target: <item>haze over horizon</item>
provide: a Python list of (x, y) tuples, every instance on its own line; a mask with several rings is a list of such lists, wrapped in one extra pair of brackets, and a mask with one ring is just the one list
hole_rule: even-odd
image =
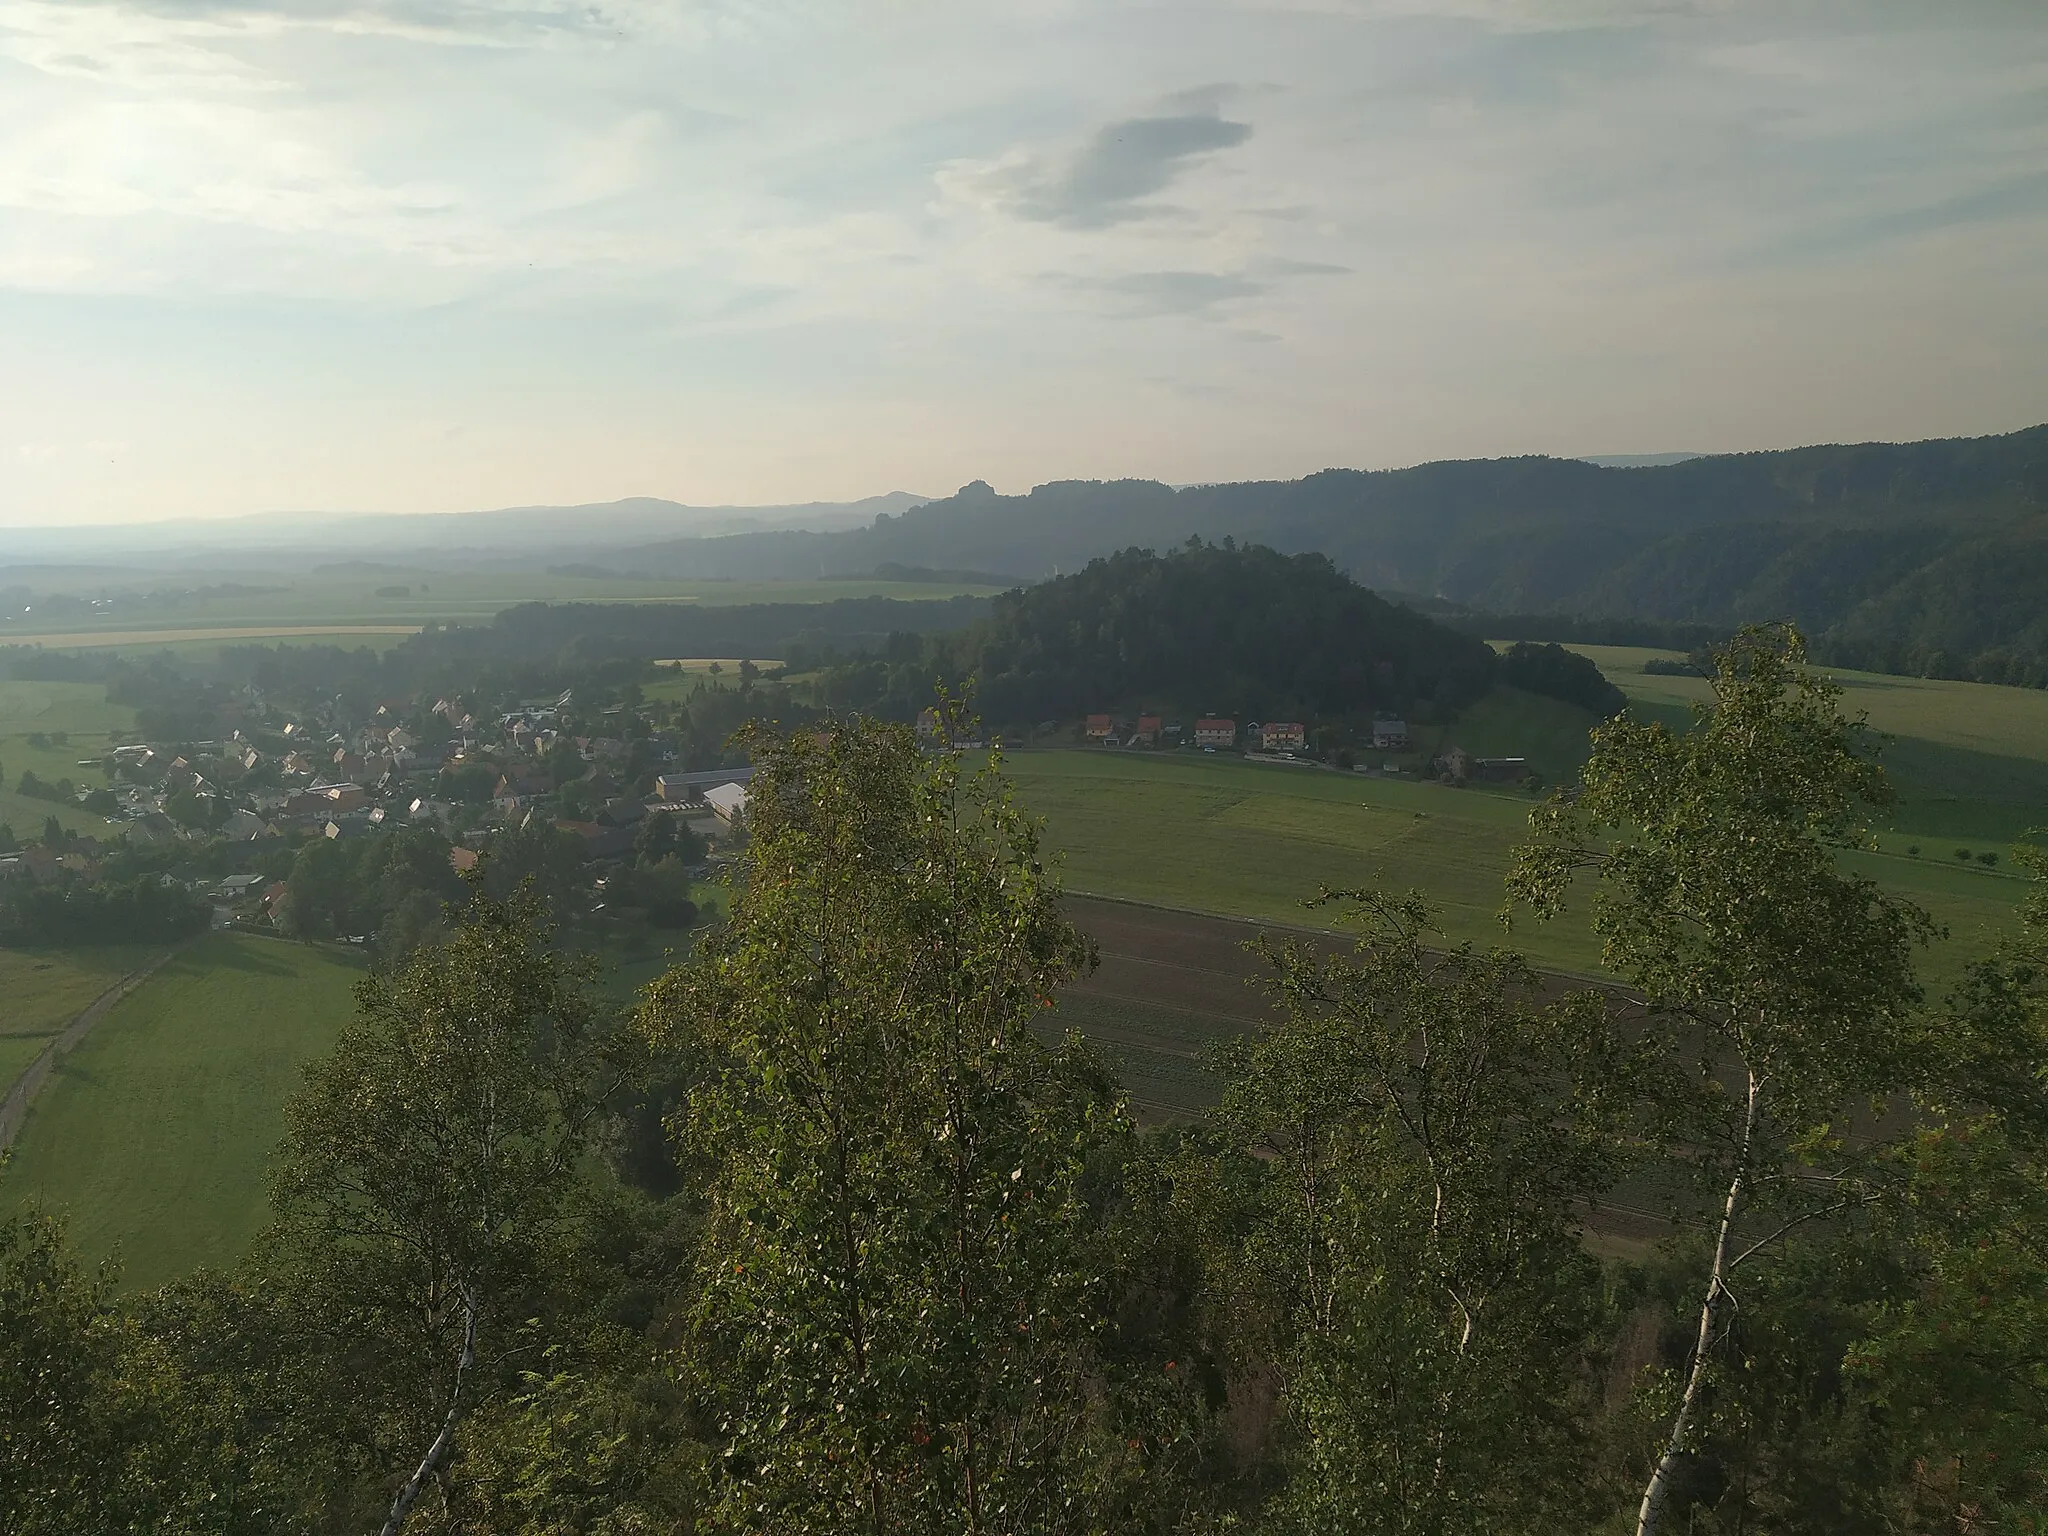
[(1125, 0), (721, 0), (688, 11), (662, 0), (7, 0), (0, 33), (0, 526), (55, 526), (312, 509), (415, 513), (651, 497), (735, 508), (1085, 477), (1223, 481), (1520, 453), (1625, 455), (1997, 433), (2047, 420), (2048, 13), (2030, 0), (1788, 0), (1197, 0), (1165, 6)]

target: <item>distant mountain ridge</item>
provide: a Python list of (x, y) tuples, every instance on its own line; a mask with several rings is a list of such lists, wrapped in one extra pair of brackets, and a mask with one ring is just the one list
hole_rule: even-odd
[(325, 555), (337, 552), (421, 555), (440, 552), (510, 558), (588, 547), (593, 542), (628, 545), (655, 539), (789, 529), (839, 529), (866, 524), (879, 514), (897, 515), (929, 499), (900, 490), (850, 501), (758, 506), (693, 506), (652, 496), (566, 506), (540, 505), (445, 513), (268, 512), (221, 519), (182, 519), (111, 526), (0, 528), (0, 543), (12, 561), (74, 560), (115, 544), (125, 560), (143, 554), (216, 556), (223, 552)]
[(642, 574), (770, 580), (872, 570), (888, 562), (1049, 576), (1126, 547), (1170, 548), (1191, 536), (1262, 543), (1285, 553), (1322, 552), (1356, 579), (1382, 592), (1438, 598), (1484, 612), (1630, 618), (1721, 626), (1786, 616), (1799, 620), (1839, 664), (2007, 682), (2048, 683), (2048, 425), (2000, 436), (1704, 456), (1666, 465), (1615, 467), (1543, 457), (1441, 462), (1388, 471), (1327, 470), (1298, 480), (1171, 487), (1151, 481), (1055, 482), (1009, 497), (978, 481), (949, 496), (845, 532), (782, 532), (667, 541), (612, 555)]

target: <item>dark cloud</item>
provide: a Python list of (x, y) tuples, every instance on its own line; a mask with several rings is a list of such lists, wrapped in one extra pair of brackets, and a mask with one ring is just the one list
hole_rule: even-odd
[(1249, 124), (1225, 119), (1214, 110), (1180, 115), (1128, 119), (1102, 127), (1065, 165), (1022, 167), (1010, 178), (1008, 206), (1018, 217), (1080, 229), (1102, 228), (1155, 213), (1143, 201), (1166, 188), (1196, 161), (1244, 143), (1253, 132)]

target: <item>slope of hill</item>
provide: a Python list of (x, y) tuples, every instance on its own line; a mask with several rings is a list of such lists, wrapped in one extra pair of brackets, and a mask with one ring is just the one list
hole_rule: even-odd
[(2048, 682), (2048, 425), (1997, 437), (1706, 456), (1663, 465), (1618, 468), (1547, 457), (1433, 463), (1395, 471), (1330, 470), (1298, 480), (1173, 488), (1154, 482), (1060, 482), (1004, 497), (979, 481), (950, 496), (846, 532), (786, 532), (653, 543), (623, 557), (640, 573), (756, 579), (872, 570), (888, 562), (1049, 575), (1126, 546), (1173, 547), (1189, 536), (1254, 540), (1285, 552), (1318, 551), (1376, 590), (1441, 597), (1485, 612), (1595, 615), (1727, 626), (1750, 619), (1794, 617), (1821, 641), (1820, 652), (1848, 664), (2004, 681)]

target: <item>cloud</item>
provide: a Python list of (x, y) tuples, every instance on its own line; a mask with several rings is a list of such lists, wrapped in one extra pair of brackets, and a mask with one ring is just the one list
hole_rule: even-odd
[(1061, 273), (1047, 274), (1040, 280), (1048, 285), (1106, 299), (1109, 312), (1128, 319), (1183, 315), (1210, 316), (1223, 304), (1266, 294), (1272, 285), (1239, 273), (1217, 273), (1194, 270), (1158, 270), (1099, 277)]
[(1103, 126), (1078, 151), (1066, 156), (1013, 158), (968, 175), (988, 203), (1015, 218), (1088, 231), (1155, 216), (1167, 210), (1149, 200), (1205, 159), (1245, 143), (1252, 134), (1251, 124), (1226, 119), (1216, 108), (1167, 116), (1130, 118)]

